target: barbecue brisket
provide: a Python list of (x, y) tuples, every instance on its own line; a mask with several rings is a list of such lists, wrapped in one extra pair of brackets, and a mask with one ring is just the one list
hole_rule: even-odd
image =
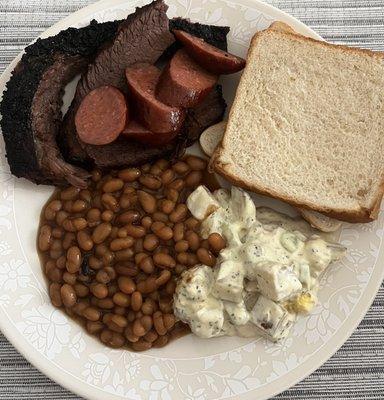
[(116, 33), (118, 22), (108, 22), (100, 24), (93, 20), (89, 26), (80, 29), (70, 28), (61, 32), (55, 36), (44, 39), (39, 39), (34, 43), (26, 48), (25, 53), (15, 69), (4, 93), (0, 108), (2, 116), (1, 126), (5, 144), (7, 158), (12, 173), (17, 176), (26, 178), (36, 183), (62, 185), (68, 182), (82, 185), (83, 179), (87, 176), (86, 172), (64, 162), (56, 144), (55, 139), (61, 118), (62, 95), (65, 85), (77, 74), (83, 71), (88, 62), (104, 42), (111, 39)]

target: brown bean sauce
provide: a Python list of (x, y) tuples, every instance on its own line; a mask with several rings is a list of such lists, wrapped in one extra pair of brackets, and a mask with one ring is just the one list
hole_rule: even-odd
[(97, 336), (103, 344), (115, 348), (127, 347), (135, 351), (142, 351), (154, 347), (161, 347), (173, 340), (190, 332), (188, 326), (175, 319), (172, 308), (173, 296), (179, 275), (198, 261), (197, 246), (189, 247), (188, 242), (182, 238), (186, 233), (198, 243), (203, 242), (198, 233), (199, 224), (191, 215), (185, 205), (186, 198), (200, 184), (204, 184), (211, 190), (218, 189), (219, 185), (213, 174), (207, 173), (206, 162), (198, 157), (189, 156), (172, 164), (165, 159), (139, 167), (106, 172), (94, 171), (86, 189), (71, 187), (56, 189), (42, 209), (37, 240), (37, 248), (52, 303), (85, 328), (89, 334)]

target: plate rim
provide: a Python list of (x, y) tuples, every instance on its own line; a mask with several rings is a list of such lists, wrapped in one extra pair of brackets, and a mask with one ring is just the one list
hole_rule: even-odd
[[(373, 301), (379, 289), (384, 276), (384, 269), (375, 268), (379, 259), (383, 257), (383, 246), (381, 246), (370, 280), (375, 281), (371, 286), (374, 290), (367, 296), (356, 304), (352, 312), (343, 325), (333, 336), (333, 341), (323, 344), (320, 355), (315, 363), (309, 358), (279, 379), (279, 388), (259, 395), (258, 399), (262, 400), (270, 398), (294, 386), (323, 365), (327, 360), (333, 356), (348, 339), (365, 316)], [(121, 399), (121, 397), (111, 393), (104, 392), (90, 383), (81, 385), (77, 380), (66, 380), (66, 375), (60, 374), (67, 371), (61, 367), (50, 363), (34, 348), (29, 349), (22, 341), (22, 335), (12, 336), (12, 326), (0, 318), (0, 329), (7, 339), (23, 357), (42, 373), (57, 384), (70, 391), (87, 399)], [(38, 38), (44, 38), (55, 34), (71, 25), (75, 22), (85, 18), (89, 14), (104, 10), (109, 7), (124, 3), (135, 2), (134, 0), (101, 0), (82, 8), (60, 20), (40, 34)], [(251, 4), (258, 10), (276, 19), (282, 20), (293, 26), (299, 32), (319, 40), (323, 40), (316, 32), (293, 16), (275, 7), (260, 0), (245, 0), (246, 3)], [(23, 53), (24, 48), (12, 61), (0, 76), (0, 92), (2, 93), (13, 69)], [(253, 400), (253, 391), (229, 397), (227, 399), (234, 399)], [(313, 364), (304, 375), (299, 368), (308, 363)], [(236, 0), (231, 1), (222, 0), (233, 4), (237, 4)], [(148, 3), (146, 0), (141, 3)]]

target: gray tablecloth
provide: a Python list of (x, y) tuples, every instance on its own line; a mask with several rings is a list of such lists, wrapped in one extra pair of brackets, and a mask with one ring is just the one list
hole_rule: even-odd
[[(384, 284), (381, 289), (367, 315), (353, 335), (337, 353), (322, 367), (305, 380), (275, 398), (288, 400), (299, 399), (305, 400), (330, 399), (367, 399), (384, 400)], [(308, 25), (329, 41), (384, 51), (384, 0), (267, 0), (267, 2), (295, 16)], [(4, 70), (21, 49), (48, 27), (72, 12), (93, 2), (93, 0), (0, 0), (0, 72)], [(0, 399), (10, 399), (14, 400), (25, 399), (35, 400), (40, 399), (79, 399), (79, 397), (65, 390), (44, 376), (25, 360), (0, 333)]]

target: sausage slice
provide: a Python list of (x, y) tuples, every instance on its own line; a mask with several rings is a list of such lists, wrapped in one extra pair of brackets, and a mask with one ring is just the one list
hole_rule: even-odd
[(215, 47), (206, 42), (202, 39), (181, 30), (174, 30), (173, 32), (177, 40), (179, 40), (185, 47), (189, 55), (202, 67), (208, 71), (215, 74), (231, 74), (242, 70), (245, 66), (246, 61), (242, 58), (236, 56)]
[(129, 68), (126, 69), (126, 76), (133, 107), (134, 107), (138, 120), (148, 129), (154, 133), (172, 134), (173, 138), (181, 128), (185, 118), (185, 112), (182, 108), (168, 106), (155, 98), (155, 90), (162, 72), (156, 66), (149, 65)]
[(126, 127), (122, 133), (122, 135), (126, 136), (127, 138), (131, 138), (137, 141), (145, 144), (151, 146), (157, 147), (169, 143), (174, 137), (174, 132), (164, 133), (154, 133), (135, 120), (131, 120)]
[(169, 105), (188, 108), (194, 107), (203, 101), (203, 100), (216, 84), (218, 77), (204, 69), (191, 58), (184, 49), (180, 49), (170, 61), (168, 65), (164, 70), (159, 80), (156, 93), (158, 98), (163, 102)]
[(125, 128), (128, 116), (128, 107), (124, 95), (116, 88), (112, 86), (102, 86), (93, 90), (87, 94), (82, 101), (77, 111), (75, 118), (75, 123), (77, 132), (81, 140), (85, 143), (96, 145), (104, 145), (113, 142)]

